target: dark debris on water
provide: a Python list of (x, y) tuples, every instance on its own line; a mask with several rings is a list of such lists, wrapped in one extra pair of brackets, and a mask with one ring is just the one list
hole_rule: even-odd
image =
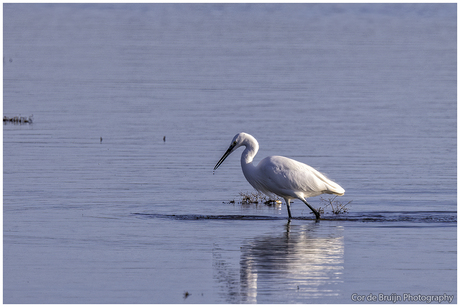
[(33, 122), (33, 115), (28, 116), (30, 117), (26, 117), (18, 116), (10, 117), (4, 116), (3, 119), (4, 124), (10, 123), (19, 124), (32, 124)]

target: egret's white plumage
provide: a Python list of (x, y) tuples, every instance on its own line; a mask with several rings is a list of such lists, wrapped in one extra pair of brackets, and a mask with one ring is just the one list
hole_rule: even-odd
[(269, 196), (277, 195), (283, 198), (287, 205), (289, 218), (291, 218), (290, 205), (290, 200), (296, 198), (304, 202), (315, 214), (318, 220), (321, 214), (307, 203), (305, 199), (309, 197), (317, 196), (324, 193), (342, 195), (346, 192), (341, 186), (327, 178), (327, 177), (308, 165), (302, 163), (282, 156), (269, 156), (260, 161), (257, 166), (253, 166), (253, 158), (257, 154), (259, 147), (257, 140), (252, 136), (243, 132), (236, 135), (228, 149), (213, 169), (216, 170), (231, 153), (241, 146), (246, 147), (241, 156), (241, 164), (244, 175), (248, 182), (257, 190), (264, 193)]

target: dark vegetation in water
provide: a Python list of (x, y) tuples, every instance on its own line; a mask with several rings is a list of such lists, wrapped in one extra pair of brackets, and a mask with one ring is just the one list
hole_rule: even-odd
[[(233, 204), (237, 203), (244, 205), (248, 205), (255, 204), (253, 205), (263, 204), (268, 206), (281, 205), (282, 201), (278, 198), (273, 199), (268, 197), (264, 194), (257, 191), (251, 192), (239, 192), (240, 199), (237, 201), (234, 199), (226, 203)], [(321, 215), (325, 213), (327, 208), (330, 208), (331, 212), (336, 215), (341, 214), (348, 213), (349, 209), (347, 206), (353, 201), (346, 202), (348, 203), (343, 203), (335, 199), (338, 196), (333, 196), (335, 197), (327, 198), (320, 197), (321, 205), (318, 209)]]
[(228, 203), (233, 204), (237, 202), (238, 203), (244, 205), (256, 204), (254, 205), (263, 204), (269, 206), (278, 205), (282, 203), (280, 199), (278, 198), (269, 198), (264, 194), (260, 192), (256, 191), (252, 191), (254, 192), (240, 192), (239, 194), (240, 198), (239, 202), (234, 199), (226, 203)]
[(3, 119), (4, 124), (10, 123), (19, 124), (29, 124), (33, 123), (33, 115), (28, 116), (30, 117), (26, 117), (18, 116), (10, 117), (4, 116)]

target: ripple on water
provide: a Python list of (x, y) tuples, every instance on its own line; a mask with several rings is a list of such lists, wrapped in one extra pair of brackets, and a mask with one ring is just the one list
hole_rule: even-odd
[[(363, 212), (349, 213), (337, 215), (323, 215), (320, 220), (366, 222), (402, 222), (425, 223), (457, 223), (457, 211), (420, 211), (416, 212), (412, 211), (382, 211), (380, 212)], [(255, 215), (207, 215), (185, 214), (167, 214), (145, 213), (133, 213), (134, 216), (147, 219), (154, 219), (158, 218), (176, 220), (283, 220), (287, 217)], [(311, 220), (315, 217), (294, 217), (293, 220)]]

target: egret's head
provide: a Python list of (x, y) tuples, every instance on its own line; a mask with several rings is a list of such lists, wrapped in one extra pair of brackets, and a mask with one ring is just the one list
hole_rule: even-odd
[(224, 161), (231, 153), (244, 144), (247, 138), (248, 134), (241, 132), (234, 136), (234, 137), (228, 149), (227, 150), (218, 162), (214, 168), (215, 171)]

